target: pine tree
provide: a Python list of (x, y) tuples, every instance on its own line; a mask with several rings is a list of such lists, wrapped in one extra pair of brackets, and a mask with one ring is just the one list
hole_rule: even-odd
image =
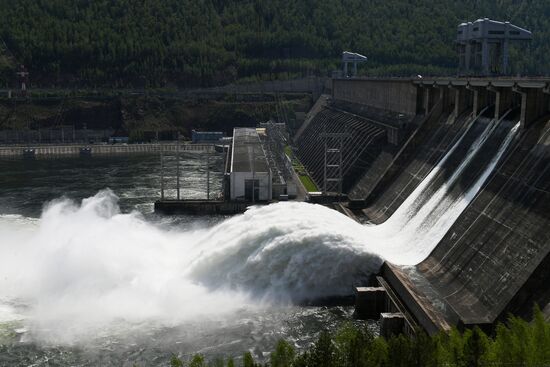
[(482, 366), (485, 360), (484, 358), (486, 353), (488, 350), (488, 339), (487, 337), (480, 328), (476, 326), (470, 331), (469, 329), (464, 335), (465, 340), (464, 345), (464, 367), (478, 367)]
[(318, 339), (312, 349), (308, 365), (312, 367), (330, 367), (334, 365), (335, 359), (335, 349), (330, 333), (327, 331), (322, 331), (320, 334)]
[(243, 367), (256, 367), (256, 363), (255, 363), (251, 353), (250, 352), (246, 352), (243, 356)]
[(294, 348), (290, 344), (283, 340), (279, 340), (276, 347), (275, 351), (271, 354), (270, 359), (272, 367), (290, 367), (294, 361), (295, 353)]

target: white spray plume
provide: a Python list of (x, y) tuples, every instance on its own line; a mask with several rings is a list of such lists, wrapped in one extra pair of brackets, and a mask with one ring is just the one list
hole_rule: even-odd
[(288, 203), (252, 208), (243, 215), (233, 217), (214, 227), (181, 232), (163, 230), (143, 219), (139, 213), (119, 214), (116, 197), (111, 191), (105, 190), (77, 205), (69, 200), (57, 200), (46, 207), (39, 221), (25, 222), (21, 217), (16, 227), (14, 217), (0, 217), (0, 300), (20, 300), (29, 306), (27, 318), (36, 330), (61, 330), (67, 341), (119, 320), (132, 322), (153, 321), (169, 325), (187, 320), (233, 312), (241, 307), (257, 307), (263, 302), (282, 302), (349, 293), (358, 276), (369, 274), (377, 270), (382, 260), (364, 249), (358, 236), (362, 226), (322, 206), (299, 203)]

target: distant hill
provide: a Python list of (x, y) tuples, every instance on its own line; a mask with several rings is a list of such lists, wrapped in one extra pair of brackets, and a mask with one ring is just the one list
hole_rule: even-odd
[[(533, 31), (535, 38), (531, 45), (512, 49), (513, 73), (544, 74), (550, 70), (550, 2), (538, 0), (384, 0), (180, 0), (20, 0), (16, 1), (0, 0), (0, 35), (16, 58), (30, 69), (33, 83), (42, 85), (131, 87), (154, 86), (176, 86), (183, 87), (220, 85), (238, 80), (284, 78), (313, 74), (326, 75), (333, 69), (339, 67), (339, 54), (346, 49), (369, 56), (369, 62), (362, 72), (372, 75), (436, 75), (453, 73), (457, 67), (453, 42), (459, 22), (485, 17), (508, 21)], [(5, 85), (7, 76), (0, 70), (0, 77)], [(4, 62), (0, 54), (0, 69)]]

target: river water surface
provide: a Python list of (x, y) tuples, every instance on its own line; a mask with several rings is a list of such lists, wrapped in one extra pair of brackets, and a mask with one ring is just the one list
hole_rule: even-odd
[[(0, 161), (0, 366), (105, 365), (166, 365), (173, 354), (185, 358), (200, 352), (210, 360), (220, 356), (238, 356), (250, 350), (257, 359), (264, 360), (279, 338), (285, 338), (300, 348), (310, 345), (322, 329), (333, 329), (351, 318), (351, 307), (294, 307), (295, 302), (332, 293), (348, 293), (356, 280), (329, 273), (346, 268), (366, 275), (373, 269), (361, 270), (365, 258), (355, 246), (357, 240), (327, 233), (334, 227), (333, 214), (323, 207), (289, 203), (251, 210), (245, 215), (230, 218), (220, 217), (160, 216), (153, 213), (153, 203), (159, 197), (160, 171), (157, 155)], [(188, 198), (206, 197), (206, 157), (199, 154), (186, 154), (180, 162), (182, 195)], [(223, 157), (210, 158), (212, 196), (221, 192)], [(167, 196), (174, 196), (175, 171), (174, 158), (167, 157)], [(356, 225), (343, 216), (337, 216), (343, 227)], [(345, 256), (341, 264), (332, 264), (337, 253)], [(319, 232), (325, 220), (327, 229)], [(380, 265), (377, 259), (370, 268)]]

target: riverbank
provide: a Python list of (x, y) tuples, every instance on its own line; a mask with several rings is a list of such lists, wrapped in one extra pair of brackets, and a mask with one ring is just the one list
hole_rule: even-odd
[[(94, 145), (76, 144), (39, 144), (0, 146), (0, 158), (34, 158), (45, 157), (68, 156), (116, 155), (158, 153), (162, 152), (173, 153), (178, 150), (178, 144), (174, 142), (170, 143), (154, 144), (98, 144)], [(216, 146), (209, 144), (179, 144), (179, 152), (215, 152)]]

